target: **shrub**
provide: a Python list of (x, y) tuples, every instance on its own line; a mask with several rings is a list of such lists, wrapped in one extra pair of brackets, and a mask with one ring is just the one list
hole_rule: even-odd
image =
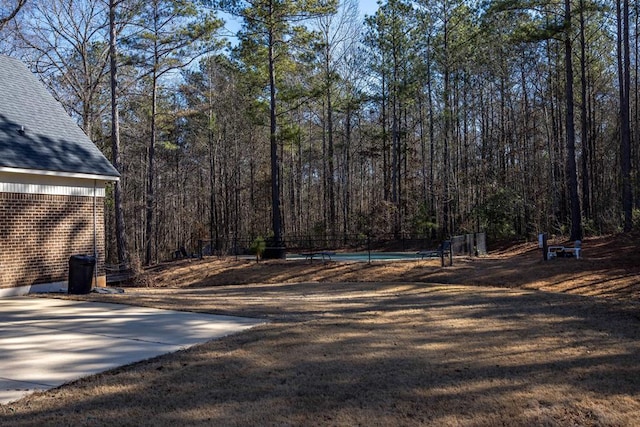
[(256, 261), (260, 260), (266, 248), (266, 243), (265, 239), (261, 236), (259, 236), (255, 238), (251, 244), (250, 249), (251, 253), (256, 255)]

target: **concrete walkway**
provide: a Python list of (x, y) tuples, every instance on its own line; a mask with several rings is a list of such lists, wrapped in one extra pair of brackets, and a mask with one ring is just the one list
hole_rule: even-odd
[(79, 378), (174, 351), (241, 331), (265, 322), (263, 320), (172, 311), (113, 304), (72, 301), (51, 298), (14, 297), (0, 299), (0, 404), (17, 400), (33, 391), (53, 388)]

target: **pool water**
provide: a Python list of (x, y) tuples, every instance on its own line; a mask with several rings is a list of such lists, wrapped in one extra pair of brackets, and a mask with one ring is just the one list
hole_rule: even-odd
[[(383, 261), (397, 261), (420, 260), (422, 257), (416, 252), (352, 252), (346, 253), (342, 252), (332, 253), (331, 258), (332, 261), (354, 262)], [(300, 253), (287, 253), (287, 259), (292, 260), (301, 260), (308, 259), (303, 255), (304, 251)], [(318, 255), (314, 256), (313, 260), (322, 260), (321, 252), (318, 252)], [(325, 261), (329, 258), (325, 256)]]

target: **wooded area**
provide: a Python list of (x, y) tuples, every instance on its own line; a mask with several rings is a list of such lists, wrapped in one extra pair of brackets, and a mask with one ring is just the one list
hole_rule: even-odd
[(179, 247), (195, 250), (197, 240), (212, 240), (215, 249), (226, 251), (237, 241), (265, 237), (278, 246), (297, 239), (328, 239), (335, 244), (364, 236), (419, 237), (436, 240), (455, 234), (485, 231), (489, 239), (535, 236), (539, 232), (562, 234), (576, 240), (585, 235), (631, 230), (640, 220), (640, 97), (640, 6), (637, 1), (555, 0), (396, 0), (382, 1), (376, 15), (361, 17), (356, 0), (199, 0), (32, 0), (12, 0), (0, 7), (1, 52), (25, 60), (123, 175), (107, 198), (107, 257), (114, 263), (136, 258), (147, 264), (166, 259)]

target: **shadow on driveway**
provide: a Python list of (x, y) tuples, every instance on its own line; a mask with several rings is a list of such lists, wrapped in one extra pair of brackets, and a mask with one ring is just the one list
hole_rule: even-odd
[(72, 380), (189, 347), (196, 344), (223, 337), (263, 323), (265, 320), (165, 310), (114, 304), (72, 301), (47, 298), (16, 297), (0, 299), (0, 400), (0, 404), (15, 401), (32, 392), (56, 387)]

